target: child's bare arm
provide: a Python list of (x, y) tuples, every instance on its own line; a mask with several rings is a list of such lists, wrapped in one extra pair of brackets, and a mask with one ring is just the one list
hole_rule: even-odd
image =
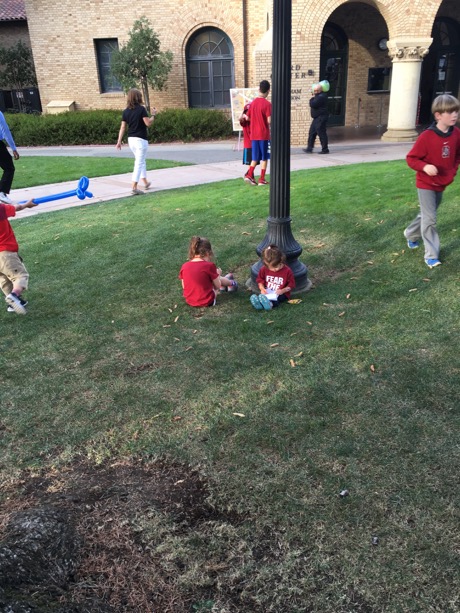
[(27, 202), (22, 204), (16, 204), (15, 206), (16, 212), (23, 210), (27, 208), (32, 208), (38, 205), (32, 200), (32, 199)]
[(265, 288), (263, 283), (259, 283), (258, 286), (261, 293), (262, 294), (266, 294), (267, 292), (266, 288)]

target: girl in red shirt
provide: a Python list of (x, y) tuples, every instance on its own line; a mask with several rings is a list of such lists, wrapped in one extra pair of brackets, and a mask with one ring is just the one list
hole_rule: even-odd
[(183, 264), (179, 274), (182, 284), (184, 297), (188, 305), (195, 307), (206, 307), (215, 305), (216, 301), (216, 296), (219, 291), (227, 291), (232, 292), (238, 290), (238, 285), (231, 273), (221, 277), (222, 272), (211, 260), (213, 254), (210, 241), (206, 238), (197, 236), (193, 236), (190, 242), (189, 249), (189, 261)]
[(286, 255), (275, 245), (269, 245), (262, 253), (262, 260), (264, 265), (260, 269), (256, 281), (259, 287), (260, 294), (254, 294), (250, 297), (250, 301), (253, 307), (257, 310), (270, 310), (289, 300), (291, 295), (291, 291), (295, 286), (295, 280), (293, 272), (286, 264)]

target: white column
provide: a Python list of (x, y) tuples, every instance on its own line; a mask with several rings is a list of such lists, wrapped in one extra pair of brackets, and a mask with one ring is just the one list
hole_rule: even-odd
[(388, 40), (388, 52), (393, 61), (388, 123), (387, 130), (382, 136), (383, 141), (397, 142), (414, 141), (418, 135), (415, 129), (419, 97), (419, 91), (422, 60), (428, 53), (429, 47), (432, 42), (432, 38), (420, 39), (406, 38)]

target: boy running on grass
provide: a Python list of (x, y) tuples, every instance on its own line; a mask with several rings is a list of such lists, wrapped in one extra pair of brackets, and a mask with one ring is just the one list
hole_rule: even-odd
[(270, 85), (268, 81), (262, 80), (259, 86), (259, 95), (251, 103), (247, 112), (250, 124), (250, 135), (252, 143), (252, 159), (250, 167), (244, 177), (245, 181), (253, 185), (257, 185), (254, 175), (255, 166), (260, 162), (261, 170), (261, 174), (258, 185), (268, 185), (265, 176), (269, 155), (271, 112), (272, 105), (267, 99), (270, 89)]
[(27, 289), (29, 276), (21, 258), (18, 254), (18, 244), (11, 226), (8, 220), (9, 217), (14, 217), (18, 211), (37, 206), (32, 200), (22, 204), (7, 204), (0, 201), (0, 287), (5, 295), (5, 299), (9, 306), (6, 310), (22, 315), (27, 313), (26, 308), (27, 302), (21, 298), (23, 291)]
[(459, 114), (460, 102), (454, 97), (446, 93), (435, 98), (432, 105), (432, 111), (435, 121), (428, 129), (421, 133), (406, 158), (408, 165), (417, 172), (416, 177), (416, 184), (420, 207), (420, 212), (404, 232), (409, 249), (415, 249), (419, 247), (419, 238), (423, 240), (425, 251), (425, 262), (430, 269), (441, 265), (439, 258), (440, 243), (436, 225), (437, 209), (441, 203), (443, 192), (447, 186), (453, 182), (460, 162), (460, 131), (456, 126)]

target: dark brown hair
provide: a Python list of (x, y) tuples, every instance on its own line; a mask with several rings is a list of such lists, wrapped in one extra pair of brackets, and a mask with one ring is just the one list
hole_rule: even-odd
[(136, 107), (135, 106), (144, 104), (143, 103), (142, 95), (141, 91), (135, 88), (133, 88), (128, 91), (127, 100), (127, 104), (128, 108), (132, 109)]
[(213, 254), (211, 245), (210, 241), (206, 238), (201, 237), (197, 236), (192, 236), (189, 246), (189, 258), (190, 260), (197, 256), (201, 257), (212, 256)]
[(262, 253), (262, 259), (264, 263), (269, 267), (275, 268), (282, 264), (286, 263), (286, 257), (284, 253), (275, 245), (271, 244), (265, 248)]

